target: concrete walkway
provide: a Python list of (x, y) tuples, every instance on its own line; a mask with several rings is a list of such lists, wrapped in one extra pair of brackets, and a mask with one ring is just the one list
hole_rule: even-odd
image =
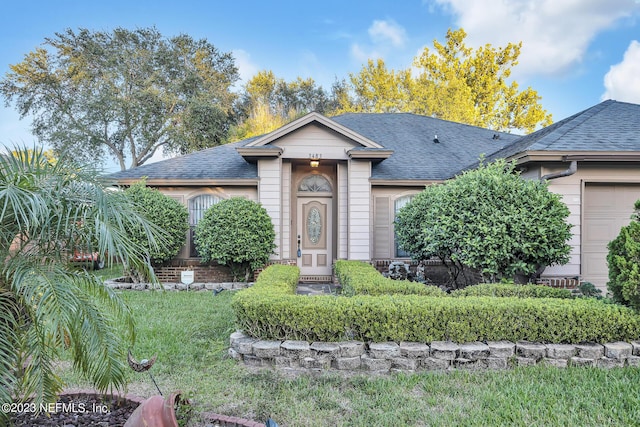
[(297, 287), (296, 293), (300, 295), (315, 295), (332, 294), (336, 294), (340, 288), (335, 285), (328, 283), (320, 283), (316, 284), (304, 283), (299, 283)]

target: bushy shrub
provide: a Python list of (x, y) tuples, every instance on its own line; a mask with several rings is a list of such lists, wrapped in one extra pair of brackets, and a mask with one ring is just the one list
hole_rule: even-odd
[[(128, 197), (133, 203), (136, 211), (159, 229), (162, 233), (163, 238), (153, 245), (148, 244), (147, 233), (140, 227), (129, 230), (129, 238), (133, 241), (146, 249), (152, 263), (162, 263), (173, 258), (185, 244), (188, 228), (188, 212), (186, 207), (177, 201), (163, 194), (156, 189), (147, 187), (144, 180), (134, 184), (124, 191)], [(137, 272), (132, 270), (131, 274), (134, 279), (146, 279)]]
[(502, 297), (533, 298), (560, 298), (567, 299), (572, 297), (572, 293), (569, 289), (554, 288), (547, 286), (530, 284), (522, 285), (511, 283), (501, 283), (497, 284), (480, 284), (471, 286), (451, 292), (451, 296), (456, 297), (481, 296)]
[(242, 279), (247, 280), (253, 270), (260, 268), (266, 264), (275, 247), (275, 233), (273, 225), (267, 211), (258, 203), (239, 197), (235, 197), (217, 202), (207, 210), (195, 229), (195, 246), (202, 258), (202, 262), (209, 262), (214, 261), (229, 267), (235, 280)]
[(335, 273), (342, 286), (342, 295), (348, 296), (359, 295), (370, 295), (374, 296), (381, 295), (404, 294), (439, 296), (447, 295), (439, 287), (406, 280), (394, 280), (384, 277), (370, 264), (359, 261), (354, 261), (338, 260), (335, 264)]
[(570, 225), (566, 222), (570, 212), (558, 195), (549, 191), (546, 183), (521, 178), (513, 165), (500, 160), (464, 173), (452, 180), (440, 185), (429, 186), (398, 212), (395, 228), (400, 246), (419, 261), (438, 256), (449, 267), (452, 284), (456, 287), (472, 284), (464, 275), (465, 267), (479, 271), (486, 282), (496, 282), (503, 278), (514, 279), (520, 276), (535, 276), (547, 265), (567, 263), (570, 247), (567, 242), (571, 236)]
[(321, 341), (339, 341), (352, 339), (377, 342), (394, 341), (429, 342), (447, 340), (458, 342), (518, 340), (561, 343), (606, 342), (637, 339), (640, 332), (640, 315), (628, 308), (592, 299), (464, 297), (457, 298), (414, 295), (385, 295), (381, 296), (357, 295), (350, 297), (320, 295), (311, 297), (295, 295), (296, 273), (292, 273), (293, 266), (278, 266), (279, 271), (269, 270), (276, 266), (269, 266), (252, 288), (240, 291), (234, 297), (232, 303), (238, 324), (248, 335), (263, 339)]
[[(640, 223), (636, 217), (629, 225), (622, 227), (619, 235), (612, 241), (608, 245), (609, 252), (607, 256), (607, 260), (609, 268), (609, 279), (607, 287), (612, 296), (615, 301), (635, 308), (640, 310)], [(636, 202), (636, 210), (638, 207), (638, 202)]]

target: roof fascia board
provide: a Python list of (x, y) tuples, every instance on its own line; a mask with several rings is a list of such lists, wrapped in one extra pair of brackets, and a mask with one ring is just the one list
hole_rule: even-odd
[(381, 150), (371, 151), (363, 150), (351, 149), (346, 151), (347, 155), (352, 159), (387, 159), (393, 154), (394, 150)]
[[(148, 179), (145, 181), (148, 186), (164, 186), (162, 187), (171, 186), (257, 186), (260, 181), (256, 178), (250, 178), (246, 179)], [(126, 186), (132, 185), (140, 181), (140, 179), (126, 178), (128, 179), (119, 179), (115, 181), (116, 184)]]
[(576, 160), (581, 161), (640, 161), (640, 152), (636, 151), (607, 151), (597, 152), (591, 151), (579, 152), (557, 151), (526, 151), (507, 158), (508, 161), (515, 161), (518, 165), (531, 162), (559, 161), (563, 162)]
[(426, 186), (441, 183), (446, 181), (444, 180), (401, 180), (379, 179), (375, 179), (371, 178), (370, 182), (372, 186), (388, 186), (411, 187), (420, 187), (422, 188)]
[(284, 150), (280, 147), (275, 146), (269, 147), (246, 147), (237, 147), (236, 150), (241, 156), (246, 157), (280, 157)]

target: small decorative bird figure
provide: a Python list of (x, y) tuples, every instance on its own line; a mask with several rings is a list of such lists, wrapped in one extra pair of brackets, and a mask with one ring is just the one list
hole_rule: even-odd
[(148, 359), (143, 359), (139, 362), (133, 357), (130, 348), (128, 351), (128, 361), (129, 365), (134, 371), (138, 372), (142, 372), (147, 371), (152, 367), (156, 360), (157, 356), (158, 355), (154, 355), (151, 359), (147, 360)]

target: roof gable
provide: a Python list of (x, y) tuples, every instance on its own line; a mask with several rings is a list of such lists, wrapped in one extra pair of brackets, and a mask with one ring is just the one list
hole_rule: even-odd
[(312, 112), (285, 125), (269, 133), (258, 138), (250, 143), (245, 145), (245, 148), (254, 147), (259, 147), (271, 144), (284, 136), (313, 123), (316, 123), (332, 130), (342, 135), (356, 144), (366, 148), (373, 148), (382, 149), (384, 147), (372, 140), (316, 112)]

